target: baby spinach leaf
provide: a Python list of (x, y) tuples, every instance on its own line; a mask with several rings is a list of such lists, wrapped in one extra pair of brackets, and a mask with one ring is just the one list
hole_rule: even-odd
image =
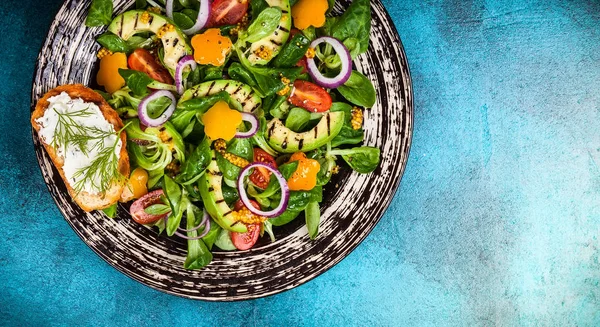
[(155, 81), (146, 74), (142, 72), (137, 71), (128, 69), (123, 69), (119, 68), (119, 73), (124, 79), (127, 85), (136, 96), (143, 96), (149, 92), (147, 86)]
[(171, 212), (171, 209), (169, 205), (161, 204), (154, 204), (144, 209), (145, 213), (149, 214), (150, 215), (160, 215), (165, 214)]
[(279, 24), (281, 19), (282, 13), (281, 8), (277, 7), (270, 7), (261, 11), (260, 14), (256, 17), (243, 36), (239, 36), (246, 42), (252, 43), (256, 42), (265, 37), (271, 34), (275, 31)]
[(202, 238), (202, 240), (208, 248), (212, 250), (212, 248), (219, 234), (220, 234), (221, 228), (219, 225), (211, 221), (211, 226), (210, 230), (206, 236)]
[(214, 244), (215, 245), (221, 249), (227, 251), (231, 251), (236, 250), (236, 248), (232, 241), (229, 233), (227, 230), (221, 229), (221, 230)]
[(250, 138), (252, 144), (259, 147), (266, 152), (273, 156), (277, 156), (277, 152), (271, 148), (271, 147), (266, 140), (265, 136), (266, 134), (266, 129), (267, 123), (265, 118), (261, 117), (259, 120), (259, 129), (255, 135)]
[(303, 58), (307, 51), (310, 45), (310, 41), (307, 37), (300, 33), (293, 36), (290, 41), (283, 46), (278, 56), (274, 59), (273, 64), (276, 67), (295, 67), (299, 60)]
[(100, 35), (96, 40), (99, 44), (111, 51), (116, 52), (128, 53), (132, 50), (127, 42), (118, 36), (108, 31), (107, 33)]
[(110, 24), (112, 20), (113, 8), (113, 0), (92, 0), (88, 14), (87, 19), (86, 17), (85, 25), (89, 27), (93, 27), (102, 26)]
[(356, 105), (368, 108), (373, 107), (376, 101), (376, 91), (371, 81), (363, 74), (356, 71), (353, 71), (348, 81), (343, 85), (337, 88), (340, 94), (346, 98), (347, 100)]
[(111, 218), (115, 218), (117, 213), (117, 204), (115, 204), (107, 208), (103, 209), (102, 210), (107, 217)]
[(279, 166), (278, 169), (286, 180), (290, 178), (291, 176), (296, 170), (298, 166), (298, 161), (294, 161), (294, 162), (287, 163)]
[(314, 240), (318, 234), (318, 229), (320, 221), (320, 210), (318, 202), (310, 202), (307, 206), (305, 210), (305, 216), (306, 224), (310, 238)]
[(250, 0), (251, 10), (252, 16), (257, 18), (259, 14), (265, 9), (270, 7), (268, 3), (264, 0)]
[(288, 209), (283, 213), (279, 216), (271, 219), (269, 219), (269, 222), (275, 226), (282, 226), (287, 224), (294, 220), (302, 211), (303, 210), (290, 210)]
[(342, 16), (336, 19), (335, 23), (331, 28), (331, 35), (339, 40), (343, 41), (349, 38), (355, 38), (359, 40), (360, 44), (360, 53), (364, 53), (368, 50), (371, 25), (371, 9), (369, 0), (353, 0), (351, 4)]
[(343, 159), (347, 162), (350, 167), (357, 172), (365, 174), (373, 172), (379, 165), (380, 161), (380, 149), (372, 147), (368, 147), (359, 147), (351, 149), (345, 149), (343, 150), (339, 149), (333, 150), (329, 153), (332, 155), (341, 155)]
[(233, 79), (244, 83), (253, 87), (255, 87), (256, 83), (251, 73), (246, 69), (239, 63), (237, 62), (233, 62), (228, 69), (228, 75)]
[(356, 59), (357, 56), (361, 54), (360, 42), (358, 39), (351, 37), (343, 41), (343, 43), (346, 47), (350, 53), (352, 60)]
[(311, 113), (301, 108), (295, 107), (290, 110), (290, 111), (285, 122), (285, 126), (295, 132), (301, 133), (308, 125), (310, 121), (311, 117)]
[(182, 29), (188, 29), (192, 27), (195, 23), (195, 21), (183, 12), (174, 12), (173, 15), (173, 20), (178, 27)]
[[(212, 254), (202, 239), (188, 239), (187, 255), (184, 264), (184, 269), (199, 269), (207, 265), (211, 262), (213, 257)], [(201, 221), (203, 213), (199, 208), (188, 202), (186, 210), (186, 217), (187, 221), (186, 226), (187, 229), (192, 229), (198, 225)], [(192, 238), (197, 236), (200, 231), (196, 230), (187, 233), (187, 236)], [(168, 232), (168, 225), (167, 230)]]
[(197, 178), (207, 168), (210, 163), (212, 159), (212, 152), (210, 147), (211, 143), (209, 139), (205, 137), (205, 138), (194, 150), (189, 157), (182, 166), (180, 174), (176, 176), (176, 181), (180, 183), (184, 183), (192, 180)]
[(352, 116), (352, 106), (348, 104), (339, 102), (334, 102), (331, 107), (330, 111), (334, 112), (337, 111), (344, 111), (345, 115), (345, 120), (344, 125), (341, 130), (339, 134), (331, 141), (331, 146), (335, 148), (341, 145), (348, 144), (357, 144), (363, 141), (364, 137), (364, 130), (361, 128), (357, 130), (353, 129), (351, 124)]

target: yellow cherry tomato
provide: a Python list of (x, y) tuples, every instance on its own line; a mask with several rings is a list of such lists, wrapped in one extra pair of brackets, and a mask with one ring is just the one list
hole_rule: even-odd
[(220, 29), (212, 28), (205, 31), (204, 33), (196, 35), (192, 38), (191, 43), (194, 50), (194, 58), (197, 63), (204, 65), (220, 66), (224, 64), (227, 57), (232, 47), (232, 43), (230, 39), (221, 35)]
[(317, 182), (317, 175), (321, 169), (319, 162), (316, 160), (307, 158), (305, 154), (301, 152), (297, 152), (290, 158), (289, 162), (298, 161), (298, 166), (296, 170), (287, 181), (289, 189), (293, 191), (310, 191), (316, 186)]
[(202, 122), (204, 125), (205, 134), (212, 140), (223, 139), (227, 141), (231, 140), (235, 135), (239, 126), (242, 122), (242, 116), (240, 112), (230, 108), (228, 104), (223, 101), (219, 101), (202, 116)]
[(126, 54), (122, 53), (116, 53), (112, 54), (106, 55), (100, 60), (100, 67), (99, 71), (97, 75), (97, 83), (102, 86), (104, 86), (107, 92), (112, 93), (120, 89), (125, 85), (125, 81), (119, 73), (119, 68), (127, 69), (127, 58)]

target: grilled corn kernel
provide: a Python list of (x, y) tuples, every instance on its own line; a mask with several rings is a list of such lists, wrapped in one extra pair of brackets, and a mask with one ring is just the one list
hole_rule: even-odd
[(232, 212), (233, 218), (237, 221), (244, 222), (242, 223), (249, 224), (253, 224), (262, 223), (268, 219), (265, 217), (260, 216), (256, 215), (250, 211), (250, 210), (245, 207), (237, 211)]
[(354, 107), (351, 112), (352, 116), (351, 125), (354, 130), (358, 130), (358, 129), (362, 128), (364, 116), (363, 118), (363, 111), (357, 107)]
[(283, 96), (287, 95), (290, 91), (291, 90), (290, 86), (286, 84), (284, 88), (277, 92), (278, 95)]
[(148, 24), (150, 21), (151, 15), (149, 11), (144, 11), (140, 17), (139, 21), (144, 24)]
[(103, 47), (98, 51), (97, 56), (98, 59), (102, 59), (104, 57), (108, 55), (112, 55), (114, 53), (106, 48)]
[(331, 169), (331, 173), (334, 174), (338, 174), (339, 172), (340, 167), (336, 165), (337, 166), (335, 166)]
[(313, 58), (317, 55), (316, 54), (315, 48), (309, 47), (306, 52), (305, 56), (309, 59)]

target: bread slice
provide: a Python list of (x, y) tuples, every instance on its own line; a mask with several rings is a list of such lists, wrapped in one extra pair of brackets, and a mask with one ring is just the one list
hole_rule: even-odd
[[(93, 194), (83, 191), (77, 193), (67, 181), (63, 170), (64, 158), (58, 156), (56, 150), (51, 146), (42, 142), (46, 150), (60, 174), (72, 198), (81, 208), (87, 212), (107, 208), (114, 204), (119, 200), (130, 172), (130, 167), (128, 154), (126, 148), (126, 133), (122, 131), (120, 137), (123, 144), (121, 148), (118, 166), (119, 171), (125, 178), (114, 181), (111, 186), (105, 193)], [(104, 99), (101, 95), (86, 86), (79, 84), (72, 85), (63, 85), (49, 91), (39, 100), (31, 117), (31, 123), (34, 129), (39, 133), (41, 126), (35, 121), (43, 116), (50, 103), (48, 101), (49, 98), (65, 92), (72, 98), (80, 98), (87, 102), (92, 102), (98, 105), (105, 119), (114, 126), (117, 131), (123, 128), (123, 123), (118, 114)]]

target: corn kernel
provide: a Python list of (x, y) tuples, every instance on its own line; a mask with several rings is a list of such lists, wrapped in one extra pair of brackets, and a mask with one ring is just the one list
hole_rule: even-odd
[(362, 128), (364, 116), (362, 110), (357, 107), (354, 107), (351, 112), (352, 116), (351, 125), (354, 130), (358, 130), (358, 129)]
[(307, 50), (307, 51), (305, 55), (308, 59), (311, 59), (315, 57), (316, 55), (316, 53), (315, 48), (309, 47)]

